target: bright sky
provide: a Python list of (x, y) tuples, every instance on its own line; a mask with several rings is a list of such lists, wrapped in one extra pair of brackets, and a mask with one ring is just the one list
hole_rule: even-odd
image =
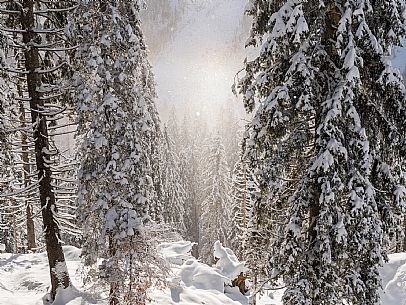
[[(153, 64), (158, 90), (158, 105), (163, 115), (171, 105), (188, 104), (195, 112), (199, 112), (202, 116), (215, 117), (222, 103), (233, 97), (231, 90), (235, 73), (243, 66), (245, 50), (242, 42), (232, 43), (238, 33), (239, 21), (243, 16), (245, 1), (241, 0), (223, 0), (221, 1), (210, 1), (206, 3), (204, 9), (200, 11), (191, 9), (186, 15), (184, 22), (180, 26), (180, 30), (172, 43), (158, 56)], [(242, 108), (242, 104), (235, 106)]]
[[(244, 42), (248, 36), (248, 32), (241, 34), (241, 23), (243, 19), (246, 0), (211, 0), (209, 1), (201, 1), (185, 13), (184, 19), (177, 29), (175, 39), (157, 56), (153, 58), (152, 62), (158, 88), (157, 87), (159, 97), (157, 103), (164, 121), (166, 120), (166, 114), (172, 105), (181, 105), (186, 104), (189, 112), (198, 113), (205, 118), (215, 118), (225, 102), (233, 98), (231, 90), (235, 74), (242, 68), (246, 52), (244, 48)], [(403, 71), (406, 64), (406, 47), (395, 51), (394, 64)], [(242, 112), (242, 104), (236, 104), (236, 109)]]

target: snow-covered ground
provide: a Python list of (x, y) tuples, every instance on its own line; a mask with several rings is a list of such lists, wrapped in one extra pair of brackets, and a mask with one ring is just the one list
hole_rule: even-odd
[(389, 261), (381, 270), (381, 274), (383, 282), (384, 293), (382, 293), (381, 297), (383, 305), (406, 305), (406, 253), (397, 253), (389, 256)]
[[(173, 243), (163, 243), (158, 248), (173, 269), (167, 288), (163, 290), (156, 288), (150, 289), (149, 294), (152, 300), (150, 304), (165, 305), (248, 305), (248, 298), (240, 294), (237, 288), (226, 287), (224, 292), (224, 283), (229, 283), (232, 277), (244, 270), (244, 266), (236, 260), (232, 253), (219, 244), (215, 245), (216, 254), (220, 259), (215, 266), (208, 266), (198, 261), (190, 255), (191, 243), (184, 241)], [(42, 253), (34, 254), (14, 254), (0, 254), (0, 305), (43, 305), (42, 298), (48, 289), (49, 277), (46, 254)], [(381, 271), (385, 293), (382, 293), (382, 305), (406, 305), (406, 253), (391, 255), (389, 263), (384, 266)], [(105, 295), (95, 293), (82, 285), (80, 269), (79, 249), (67, 246), (64, 249), (73, 284), (76, 288), (68, 291), (57, 300), (56, 305), (77, 305), (96, 304), (101, 305), (107, 304)], [(273, 295), (261, 297), (257, 305), (281, 305), (280, 299), (282, 291), (274, 291)]]

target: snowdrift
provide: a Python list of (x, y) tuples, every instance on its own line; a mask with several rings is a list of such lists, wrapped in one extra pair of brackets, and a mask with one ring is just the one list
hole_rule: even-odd
[[(243, 264), (238, 261), (232, 251), (216, 243), (213, 251), (218, 259), (215, 266), (209, 266), (193, 258), (190, 254), (193, 243), (186, 241), (180, 241), (171, 243), (163, 243), (159, 246), (159, 250), (171, 266), (172, 272), (166, 289), (151, 288), (148, 293), (152, 300), (150, 304), (163, 305), (248, 305), (248, 298), (240, 294), (237, 288), (225, 287), (235, 275), (244, 270)], [(42, 305), (44, 296), (48, 290), (49, 282), (49, 274), (46, 253), (26, 254), (11, 254), (5, 253), (0, 255), (0, 305)], [(77, 305), (96, 304), (107, 305), (106, 295), (83, 286), (79, 270), (81, 266), (79, 256), (81, 250), (73, 247), (63, 247), (74, 287), (58, 295), (55, 305)], [(381, 270), (384, 290), (381, 295), (383, 305), (406, 305), (406, 253), (390, 254), (389, 261)], [(257, 305), (282, 305), (280, 299), (282, 291), (277, 291), (272, 294), (262, 296)]]
[(381, 293), (382, 305), (406, 305), (406, 253), (398, 253), (396, 254), (389, 255), (389, 262), (379, 271), (382, 277), (383, 285), (383, 290), (385, 290)]
[(211, 305), (248, 305), (248, 298), (240, 294), (238, 289), (225, 289), (226, 285), (231, 283), (234, 274), (238, 274), (243, 271), (243, 264), (238, 261), (230, 249), (225, 248), (218, 242), (215, 243), (215, 255), (218, 259), (216, 265), (212, 267), (202, 263), (191, 256), (190, 252), (193, 244), (187, 241), (182, 241), (178, 242), (161, 244), (159, 249), (167, 261), (171, 263), (172, 277), (168, 279), (169, 287), (165, 290), (151, 289), (150, 294), (154, 301), (153, 303), (161, 305), (167, 304), (186, 305), (204, 304)]

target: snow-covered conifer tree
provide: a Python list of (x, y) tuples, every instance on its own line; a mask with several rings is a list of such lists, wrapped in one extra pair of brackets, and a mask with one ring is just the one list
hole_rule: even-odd
[(83, 242), (83, 257), (86, 264), (96, 266), (98, 257), (104, 259), (99, 275), (105, 278), (110, 285), (110, 304), (145, 304), (146, 290), (153, 275), (151, 269), (154, 265), (153, 249), (145, 234), (144, 225), (150, 222), (156, 207), (154, 202), (153, 159), (157, 150), (155, 146), (159, 121), (153, 100), (154, 94), (154, 84), (139, 20), (139, 1), (79, 1), (79, 6), (72, 20), (70, 30), (78, 41), (79, 47), (76, 53), (76, 64), (77, 72), (74, 77), (77, 87), (77, 109), (79, 117), (79, 126), (78, 131), (82, 141), (79, 153), (81, 160), (79, 175), (79, 213), (84, 231)]
[(260, 53), (255, 59), (246, 62), (245, 69), (246, 74), (239, 84), (247, 111), (255, 113), (246, 137), (244, 149), (255, 171), (261, 193), (260, 204), (275, 207), (281, 206), (288, 212), (281, 231), (272, 242), (270, 264), (270, 275), (274, 280), (282, 278), (287, 288), (283, 298), (284, 304), (377, 304), (380, 284), (378, 267), (385, 258), (384, 240), (385, 232), (389, 232), (405, 207), (404, 163), (405, 131), (405, 91), (399, 71), (392, 67), (388, 59), (393, 45), (399, 45), (400, 39), (405, 33), (405, 3), (401, 0), (389, 2), (347, 1), (273, 1), (251, 0), (246, 12), (254, 18), (248, 45), (261, 46)]
[(143, 22), (143, 29), (147, 38), (147, 42), (151, 50), (158, 52), (162, 50), (173, 38), (181, 19), (184, 8), (187, 4), (188, 0), (148, 0), (146, 3), (147, 9), (142, 11), (141, 17)]
[(4, 195), (12, 192), (12, 186), (14, 178), (14, 171), (12, 170), (13, 160), (11, 151), (12, 147), (9, 134), (9, 119), (7, 119), (6, 114), (7, 113), (9, 118), (11, 116), (10, 101), (10, 92), (8, 84), (9, 79), (4, 71), (7, 51), (7, 41), (6, 36), (1, 35), (0, 42), (0, 62), (2, 69), (0, 76), (0, 237), (1, 243), (5, 243), (6, 251), (17, 252), (16, 242), (15, 210), (9, 197)]
[(227, 240), (228, 232), (230, 228), (231, 215), (231, 187), (230, 170), (227, 164), (224, 148), (219, 135), (212, 138), (206, 157), (203, 178), (204, 189), (201, 207), (199, 246), (200, 249), (199, 254), (202, 259), (209, 263), (213, 263), (213, 243), (218, 240), (223, 244), (228, 244)]
[[(13, 89), (10, 95), (12, 109), (19, 109), (19, 115), (20, 126), (16, 129), (21, 132), (21, 139), (13, 141), (13, 150), (22, 156), (14, 159), (19, 161), (21, 176), (19, 183), (20, 189), (11, 195), (23, 194), (21, 200), (27, 212), (27, 231), (33, 230), (31, 203), (38, 193), (43, 225), (44, 236), (50, 270), (51, 286), (47, 301), (53, 302), (58, 289), (66, 288), (71, 284), (65, 261), (60, 234), (59, 219), (56, 194), (60, 190), (56, 184), (58, 173), (55, 162), (55, 157), (59, 154), (51, 144), (55, 129), (51, 126), (53, 122), (67, 115), (69, 95), (66, 86), (66, 76), (70, 70), (67, 66), (66, 52), (69, 48), (63, 29), (66, 21), (66, 14), (74, 9), (73, 1), (1, 1), (1, 24), (2, 32), (7, 39), (7, 51), (3, 48), (2, 53), (7, 54), (8, 60), (2, 63), (2, 69), (8, 73), (8, 87)], [(35, 246), (35, 236), (29, 235), (30, 248)], [(11, 121), (15, 118), (14, 113)]]
[(232, 179), (232, 206), (231, 215), (232, 219), (230, 231), (228, 233), (228, 239), (232, 249), (238, 256), (240, 260), (244, 261), (247, 268), (246, 276), (252, 280), (254, 292), (260, 283), (266, 279), (268, 272), (268, 253), (270, 243), (280, 226), (278, 214), (268, 206), (257, 200), (260, 195), (257, 184), (248, 161), (242, 155), (240, 160), (234, 167)]
[(231, 191), (232, 208), (230, 212), (232, 220), (231, 225), (231, 229), (228, 233), (228, 242), (234, 253), (238, 256), (240, 260), (245, 260), (244, 254), (247, 246), (246, 241), (249, 234), (249, 225), (253, 216), (254, 206), (254, 192), (256, 192), (256, 184), (248, 164), (246, 160), (242, 159), (236, 163), (232, 175), (232, 193)]
[[(10, 223), (9, 219), (10, 209), (10, 201), (3, 195), (11, 191), (10, 183), (12, 178), (11, 171), (11, 166), (12, 160), (10, 152), (11, 151), (11, 147), (7, 133), (7, 126), (5, 112), (6, 114), (5, 108), (7, 108), (8, 102), (7, 86), (4, 80), (4, 73), (0, 79), (0, 100), (0, 195), (0, 242), (6, 245), (6, 251), (10, 251), (12, 247), (13, 242), (10, 238)], [(1, 52), (1, 58), (4, 58), (4, 54)]]
[(174, 147), (176, 154), (180, 155), (179, 154), (181, 150), (182, 146), (182, 142), (180, 128), (178, 122), (178, 120), (176, 114), (177, 109), (176, 109), (173, 105), (169, 111), (169, 115), (167, 125), (167, 131), (169, 135), (172, 139), (174, 143)]
[[(204, 150), (202, 145), (204, 137), (205, 137), (204, 130), (192, 128), (195, 123), (190, 116), (185, 115), (179, 130), (178, 142), (179, 158), (180, 183), (185, 191), (185, 216), (184, 218), (186, 230), (185, 239), (195, 242), (199, 242), (199, 221), (201, 213), (201, 200), (203, 189), (201, 181), (202, 176), (201, 155)], [(194, 257), (198, 257), (198, 248), (194, 246), (193, 253)]]
[(217, 129), (220, 135), (223, 140), (223, 144), (225, 149), (228, 166), (233, 169), (238, 161), (241, 149), (240, 145), (242, 137), (243, 129), (239, 125), (239, 121), (238, 116), (236, 110), (236, 105), (239, 102), (235, 99), (227, 99), (222, 106), (219, 113), (217, 120)]
[(168, 133), (166, 126), (164, 132), (165, 141), (163, 144), (163, 155), (162, 159), (163, 163), (161, 175), (162, 175), (163, 187), (163, 217), (164, 221), (178, 231), (183, 237), (185, 234), (185, 223), (184, 219), (185, 213), (185, 207), (186, 195), (180, 174), (180, 163), (178, 157), (175, 152), (174, 144)]

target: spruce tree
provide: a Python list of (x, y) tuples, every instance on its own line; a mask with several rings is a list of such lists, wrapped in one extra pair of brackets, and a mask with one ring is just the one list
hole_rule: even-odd
[[(18, 74), (10, 73), (10, 68), (23, 67), (24, 57), (20, 49), (13, 47), (13, 41), (6, 31), (1, 33), (2, 60), (1, 58), (2, 78), (3, 82), (2, 89), (8, 101), (4, 103), (4, 110), (6, 115), (4, 118), (4, 126), (8, 141), (8, 150), (9, 160), (8, 173), (9, 187), (8, 191), (3, 193), (4, 200), (9, 203), (5, 205), (8, 216), (2, 217), (11, 223), (14, 247), (13, 252), (18, 253), (22, 252), (26, 249), (30, 250), (36, 248), (36, 242), (33, 215), (34, 203), (39, 202), (38, 193), (38, 187), (34, 186), (35, 176), (31, 171), (33, 164), (33, 153), (32, 128), (30, 125), (31, 118), (28, 116), (30, 112), (24, 99), (24, 78), (18, 77)], [(3, 14), (3, 22), (10, 28), (20, 28), (20, 19), (13, 15)], [(15, 64), (10, 66), (10, 60), (6, 60), (6, 56), (12, 58)], [(8, 3), (7, 6), (12, 9), (12, 4)]]
[(247, 246), (249, 247), (246, 242), (249, 234), (250, 225), (252, 220), (254, 208), (254, 198), (256, 190), (256, 184), (251, 171), (246, 160), (242, 159), (236, 163), (232, 175), (232, 184), (231, 199), (232, 201), (230, 214), (232, 219), (231, 226), (231, 230), (227, 233), (230, 247), (240, 260), (247, 260), (244, 256)]
[[(181, 177), (180, 183), (185, 191), (185, 218), (184, 216), (186, 230), (185, 239), (198, 243), (200, 239), (199, 224), (201, 213), (201, 208), (203, 188), (202, 177), (202, 156), (204, 153), (203, 143), (205, 138), (205, 131), (200, 128), (194, 128), (196, 122), (190, 116), (185, 115), (180, 126), (178, 139), (179, 161), (180, 179)], [(194, 247), (192, 253), (197, 258), (199, 255), (199, 247)], [(171, 131), (174, 137), (172, 130), (176, 130), (171, 122)]]
[(229, 177), (230, 171), (227, 164), (224, 147), (219, 136), (214, 136), (210, 142), (210, 144), (205, 162), (205, 169), (203, 175), (204, 194), (201, 206), (201, 212), (199, 244), (200, 249), (199, 254), (202, 259), (208, 263), (213, 263), (213, 245), (218, 240), (223, 244), (229, 244), (227, 239), (231, 218), (231, 182)]
[(232, 99), (227, 99), (221, 107), (218, 115), (216, 127), (220, 135), (223, 140), (223, 143), (226, 153), (227, 162), (230, 168), (233, 169), (239, 160), (241, 148), (241, 142), (243, 130), (239, 125), (239, 118), (235, 107), (239, 104), (236, 98)]
[[(12, 158), (10, 153), (11, 147), (7, 131), (8, 130), (6, 118), (6, 111), (8, 104), (9, 97), (6, 83), (4, 80), (4, 73), (0, 79), (0, 101), (0, 242), (4, 244), (7, 251), (11, 252), (13, 242), (10, 237), (11, 233), (10, 222), (10, 201), (3, 195), (11, 191), (11, 186), (10, 186), (12, 177), (11, 170)], [(4, 53), (1, 53), (1, 58), (4, 58)]]
[(188, 0), (178, 0), (174, 1), (166, 0), (155, 0), (146, 2), (147, 9), (141, 12), (141, 16), (144, 26), (145, 35), (150, 49), (154, 51), (155, 55), (163, 51), (164, 47), (173, 39), (181, 19), (184, 9), (187, 4)]
[(70, 31), (79, 44), (75, 61), (77, 72), (74, 77), (77, 93), (76, 97), (79, 120), (78, 133), (81, 139), (79, 154), (81, 161), (79, 173), (79, 214), (84, 233), (82, 255), (86, 264), (96, 268), (98, 259), (104, 259), (99, 271), (99, 277), (104, 278), (110, 286), (109, 304), (146, 304), (146, 290), (153, 275), (154, 260), (156, 256), (143, 228), (151, 222), (151, 217), (155, 217), (156, 208), (154, 184), (154, 157), (157, 151), (156, 142), (159, 129), (159, 121), (153, 100), (155, 95), (153, 77), (147, 57), (147, 52), (140, 26), (138, 1), (84, 1), (79, 1), (79, 6), (71, 22)]
[(185, 235), (186, 231), (184, 218), (185, 214), (186, 195), (180, 174), (180, 163), (178, 157), (175, 152), (174, 144), (165, 126), (164, 132), (163, 155), (162, 159), (163, 163), (161, 175), (162, 175), (163, 187), (163, 217), (164, 221), (179, 232), (183, 236)]
[(255, 113), (247, 132), (244, 148), (257, 177), (260, 189), (259, 206), (284, 207), (287, 214), (280, 234), (274, 238), (270, 251), (270, 276), (275, 281), (282, 278), (286, 286), (283, 298), (284, 304), (377, 304), (380, 281), (378, 268), (386, 256), (384, 244), (385, 233), (390, 233), (405, 208), (405, 182), (402, 173), (405, 163), (405, 91), (399, 71), (392, 67), (388, 58), (392, 49), (405, 34), (405, 5), (403, 1), (381, 2), (355, 1), (274, 1), (252, 0), (246, 11), (253, 19), (249, 45), (261, 46), (260, 55), (245, 64), (245, 75), (238, 85), (247, 111)]
[(167, 125), (167, 131), (169, 135), (172, 139), (174, 146), (174, 150), (177, 155), (179, 155), (181, 150), (182, 150), (183, 146), (180, 127), (179, 128), (178, 119), (176, 113), (178, 110), (173, 104), (169, 111), (169, 115)]

